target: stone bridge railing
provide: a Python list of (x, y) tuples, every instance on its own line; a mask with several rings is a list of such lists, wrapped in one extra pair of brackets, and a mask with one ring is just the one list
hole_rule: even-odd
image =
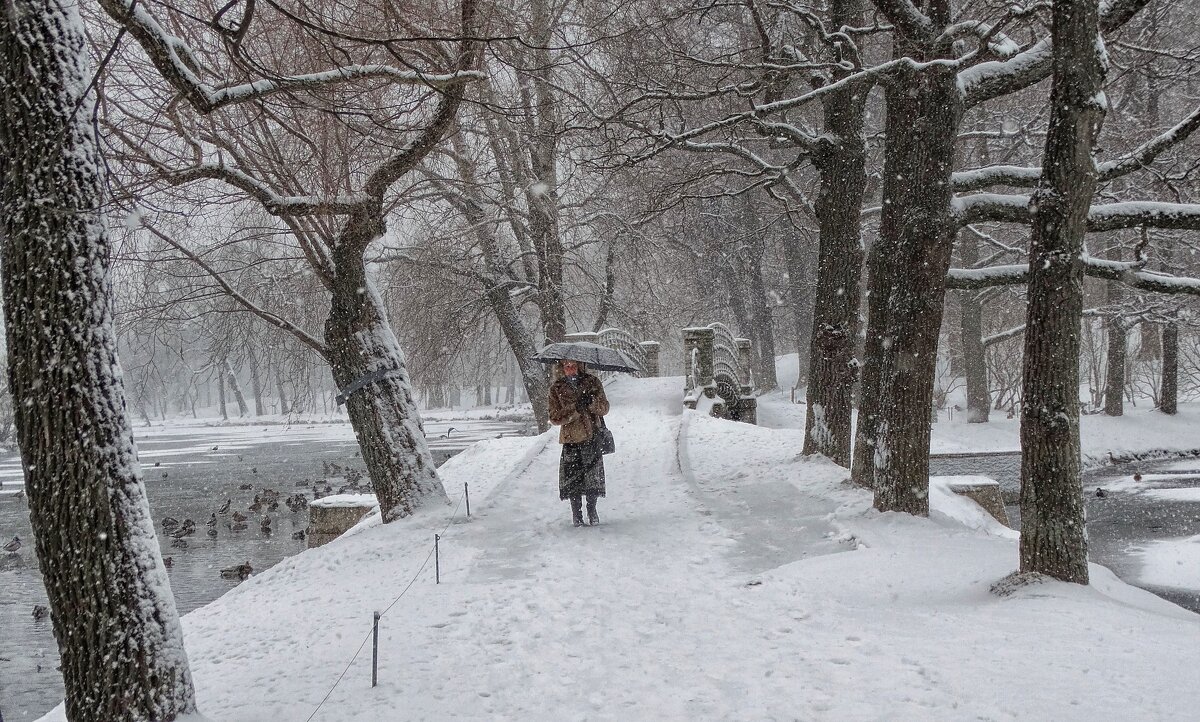
[(707, 326), (683, 328), (685, 369), (685, 406), (695, 409), (702, 394), (711, 400), (720, 397), (720, 401), (712, 406), (712, 414), (726, 418), (756, 423), (757, 400), (752, 393), (754, 387), (751, 366), (751, 340), (733, 337), (728, 327), (720, 323), (714, 323)]
[(582, 332), (566, 334), (564, 340), (570, 342), (591, 342), (621, 351), (639, 363), (646, 371), (635, 375), (641, 377), (658, 377), (660, 373), (660, 343), (652, 341), (637, 341), (634, 336), (625, 330), (617, 328), (606, 328), (598, 332)]

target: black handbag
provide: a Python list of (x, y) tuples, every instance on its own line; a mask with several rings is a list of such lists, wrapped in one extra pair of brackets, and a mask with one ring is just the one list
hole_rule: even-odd
[(595, 434), (595, 440), (602, 454), (606, 455), (616, 452), (615, 441), (612, 433), (608, 428), (602, 416), (594, 416), (598, 422)]

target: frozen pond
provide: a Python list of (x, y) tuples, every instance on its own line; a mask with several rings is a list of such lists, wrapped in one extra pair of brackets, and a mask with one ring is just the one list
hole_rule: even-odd
[[(293, 533), (307, 526), (307, 513), (292, 514), (282, 503), (276, 511), (264, 513), (272, 519), (272, 533), (260, 530), (261, 514), (250, 514), (247, 509), (256, 492), (265, 487), (280, 491), (282, 499), (299, 491), (312, 498), (312, 484), (331, 464), (365, 470), (348, 423), (287, 426), (137, 428), (138, 446), (151, 507), (164, 557), (173, 559), (169, 573), (180, 614), (210, 603), (239, 582), (221, 578), (219, 570), (248, 560), (257, 573), (306, 548), (306, 541), (292, 539)], [(25, 502), (17, 496), (21, 481), (20, 459), (13, 453), (0, 458), (0, 542), (18, 534), (27, 545), (16, 555), (0, 554), (0, 718), (7, 722), (38, 718), (62, 699), (57, 650), (49, 619), (34, 620), (32, 607), (47, 604), (37, 565)], [(525, 432), (523, 423), (500, 421), (425, 421), (426, 433), (438, 464), (476, 440)], [(232, 499), (231, 509), (250, 516), (246, 530), (231, 531), (221, 516), (215, 539), (208, 536), (206, 522), (224, 500)], [(194, 519), (198, 529), (183, 548), (162, 532), (160, 521), (166, 516)]]
[[(1162, 583), (1162, 574), (1153, 575), (1147, 567), (1147, 550), (1157, 551), (1159, 544), (1177, 546), (1177, 550), (1163, 549), (1165, 557), (1177, 557), (1179, 551), (1189, 549), (1187, 540), (1200, 534), (1200, 459), (1133, 462), (1086, 472), (1083, 479), (1090, 559), (1104, 565), (1126, 582), (1142, 587), (1184, 607), (1200, 613), (1200, 588), (1183, 586), (1186, 575), (1181, 572), (1178, 585), (1168, 586)], [(1020, 527), (1019, 493), (1020, 454), (998, 454), (971, 457), (936, 457), (931, 460), (931, 475), (976, 474), (990, 476), (1001, 483), (1011, 525)]]

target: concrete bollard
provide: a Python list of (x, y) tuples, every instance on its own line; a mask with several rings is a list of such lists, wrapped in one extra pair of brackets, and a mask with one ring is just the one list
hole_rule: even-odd
[(972, 499), (985, 511), (1006, 526), (1010, 526), (1001, 492), (999, 483), (995, 480), (985, 476), (944, 476), (935, 478), (945, 485), (951, 492)]
[(372, 494), (339, 494), (325, 497), (310, 502), (309, 509), (308, 548), (316, 548), (342, 535), (357, 523), (377, 506), (376, 497)]

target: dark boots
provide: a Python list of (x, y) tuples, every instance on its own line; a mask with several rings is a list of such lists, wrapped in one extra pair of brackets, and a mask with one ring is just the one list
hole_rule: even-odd
[(588, 521), (589, 525), (595, 525), (599, 523), (598, 513), (596, 508), (597, 494), (593, 493), (587, 493), (587, 507)]
[(597, 498), (597, 494), (593, 493), (587, 493), (587, 522), (585, 523), (583, 516), (583, 498), (579, 495), (572, 496), (570, 500), (572, 512), (573, 524), (577, 527), (588, 525), (595, 525), (599, 523), (598, 513), (596, 508)]
[(570, 498), (572, 512), (573, 524), (577, 527), (584, 526), (585, 524), (582, 511), (583, 503), (582, 497), (579, 495), (575, 495)]

